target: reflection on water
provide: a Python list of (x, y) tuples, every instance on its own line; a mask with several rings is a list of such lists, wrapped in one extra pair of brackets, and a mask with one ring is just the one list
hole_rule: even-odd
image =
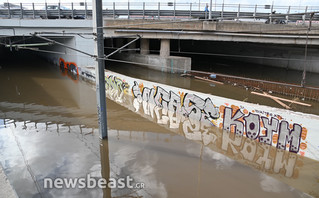
[[(266, 146), (242, 137), (186, 119), (172, 130), (168, 123), (157, 124), (164, 112), (160, 109), (156, 109), (157, 113), (146, 104), (140, 104), (138, 109), (134, 99), (113, 91), (109, 90), (107, 103), (108, 115), (109, 140), (100, 141), (98, 137), (95, 92), (89, 84), (80, 79), (76, 82), (67, 75), (62, 76), (58, 69), (46, 66), (41, 61), (36, 64), (37, 69), (16, 67), (12, 69), (4, 67), (0, 72), (0, 161), (11, 183), (20, 197), (108, 197), (111, 193), (113, 197), (231, 197), (239, 195), (243, 197), (295, 197), (308, 196), (302, 192), (318, 196), (318, 163), (309, 160), (290, 153), (279, 151), (272, 147)], [(80, 178), (88, 175), (95, 177), (109, 177), (117, 178), (131, 176), (135, 182), (145, 182), (145, 189), (114, 189), (110, 190), (94, 189), (43, 189), (44, 178)], [(29, 63), (23, 63), (25, 67)]]
[(254, 168), (268, 174), (277, 179), (285, 182), (296, 188), (318, 197), (318, 182), (319, 170), (316, 168), (319, 164), (318, 162), (302, 157), (300, 155), (276, 148), (236, 134), (222, 130), (216, 127), (211, 127), (210, 123), (193, 120), (161, 108), (150, 102), (141, 101), (137, 98), (132, 99), (119, 93), (123, 90), (116, 90), (111, 88), (107, 90), (107, 95), (108, 97), (131, 110), (177, 134), (184, 136), (186, 139), (198, 142), (207, 148), (236, 160), (236, 161)]

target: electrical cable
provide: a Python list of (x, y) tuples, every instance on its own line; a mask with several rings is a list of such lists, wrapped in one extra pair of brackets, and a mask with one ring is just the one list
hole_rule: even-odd
[[(197, 55), (214, 56), (229, 57), (244, 58), (261, 59), (278, 60), (285, 60), (302, 61), (305, 59), (297, 59), (291, 58), (293, 59), (285, 58), (272, 57), (254, 56), (237, 55), (227, 54), (209, 53), (195, 52), (177, 51), (170, 51), (171, 53), (186, 54)], [(151, 52), (160, 52), (160, 50), (148, 50)], [(119, 48), (106, 47), (104, 48), (109, 49), (117, 49)], [(308, 60), (311, 61), (319, 61), (319, 59), (311, 59), (313, 60)], [(138, 47), (137, 49), (139, 49)]]
[[(173, 53), (191, 54), (200, 55), (222, 56), (228, 57), (247, 58), (259, 58), (277, 60), (293, 60), (300, 61), (300, 59), (290, 59), (271, 57), (263, 57), (253, 56), (255, 57), (250, 56), (234, 55), (221, 54), (207, 53), (194, 52), (190, 52), (170, 51)], [(137, 38), (125, 45), (120, 48), (119, 48), (110, 54), (104, 56), (103, 60), (106, 60), (120, 62), (124, 63), (140, 65), (144, 65), (150, 67), (159, 67), (154, 65), (143, 63), (133, 62), (114, 59), (110, 59), (107, 57), (109, 57), (137, 40), (141, 38), (137, 34)], [(94, 58), (98, 58), (95, 56), (90, 54), (63, 44), (47, 38), (40, 36), (36, 34), (33, 34), (33, 36), (49, 41), (55, 44), (58, 44), (65, 47), (70, 49), (81, 53), (91, 57)], [(35, 51), (50, 53), (61, 54), (67, 54), (65, 53), (57, 52), (45, 50), (42, 50), (35, 48), (19, 47), (19, 49), (27, 49)], [(174, 68), (174, 70), (178, 70), (184, 72), (186, 72), (186, 70), (182, 69)], [(164, 66), (160, 68), (172, 69), (170, 67), (166, 67)], [(151, 50), (154, 51), (158, 52), (158, 50)], [(311, 60), (314, 61), (318, 61), (316, 60)]]

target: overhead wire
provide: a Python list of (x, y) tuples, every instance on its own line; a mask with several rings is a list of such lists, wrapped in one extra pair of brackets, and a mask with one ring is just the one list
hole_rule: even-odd
[[(39, 34), (75, 34), (84, 38), (82, 35), (95, 35), (92, 33), (78, 33), (72, 32), (74, 33), (56, 32), (35, 32), (32, 36), (22, 40), (17, 41), (13, 42), (15, 43), (35, 37), (48, 41), (52, 42), (55, 44), (61, 45), (72, 50), (82, 53), (93, 58), (97, 58), (96, 56), (71, 47), (51, 39), (46, 38), (38, 35)], [(178, 50), (180, 51), (171, 51), (171, 53), (189, 54), (198, 55), (222, 56), (226, 57), (247, 58), (261, 59), (282, 60), (290, 60), (301, 61), (301, 59), (292, 59), (286, 58), (270, 57), (252, 56), (238, 55), (224, 54), (212, 53), (192, 52), (188, 52), (182, 51)], [(154, 65), (135, 62), (112, 59), (107, 58), (120, 50), (116, 48), (112, 48), (117, 50), (109, 55), (105, 55), (105, 60), (121, 62), (125, 63), (143, 65), (152, 66)], [(25, 49), (42, 52), (48, 53), (61, 54), (67, 54), (65, 53), (52, 51), (39, 49), (37, 48), (19, 47), (19, 49)], [(185, 21), (170, 21), (170, 23), (182, 22), (186, 22), (190, 20)], [(108, 37), (111, 38), (121, 38), (125, 36), (123, 35), (116, 37)], [(168, 23), (166, 22), (160, 22), (156, 23), (155, 24), (163, 23)], [(159, 50), (151, 50), (151, 51), (155, 52), (153, 51), (159, 52)], [(136, 37), (136, 35), (130, 35), (128, 35), (133, 37), (134, 36)], [(282, 31), (289, 31), (287, 30), (279, 30)], [(87, 39), (92, 39), (94, 38), (85, 38)], [(319, 61), (317, 60), (310, 60), (313, 61)], [(141, 24), (145, 25), (145, 22)], [(155, 23), (150, 23), (148, 24), (153, 24)], [(0, 44), (4, 45), (5, 44), (1, 43)], [(109, 27), (113, 27), (115, 26), (111, 26)], [(133, 24), (136, 25), (138, 24)], [(299, 30), (301, 29), (296, 29)]]
[[(198, 55), (215, 56), (229, 57), (244, 58), (262, 59), (277, 60), (291, 60), (298, 61), (302, 61), (305, 59), (287, 58), (272, 57), (258, 56), (253, 56), (239, 55), (229, 54), (211, 53), (196, 52), (178, 51), (173, 51), (172, 49), (171, 53), (185, 54)], [(109, 47), (104, 47), (107, 49), (117, 49), (119, 48)], [(148, 50), (151, 52), (160, 52), (160, 50)], [(319, 61), (319, 59), (311, 59), (313, 60), (308, 60), (311, 61)], [(138, 47), (136, 50), (140, 50)]]
[[(301, 59), (291, 59), (287, 58), (269, 57), (254, 56), (236, 55), (226, 54), (210, 53), (194, 52), (176, 51), (170, 51), (173, 53), (187, 54), (200, 55), (220, 56), (228, 57), (247, 58), (261, 59), (280, 60), (290, 60), (301, 61)], [(83, 53), (92, 57), (94, 57), (94, 55), (81, 51), (58, 42), (54, 40), (50, 39), (40, 36), (37, 35), (38, 32), (37, 32), (31, 37), (26, 38), (28, 39), (23, 39), (25, 40), (29, 39), (35, 36), (36, 37), (58, 44), (76, 51)], [(26, 49), (32, 50), (34, 51), (36, 49), (32, 48), (23, 48)], [(60, 53), (58, 52), (51, 51), (47, 51), (45, 52), (51, 53), (49, 52), (56, 53)], [(19, 43), (17, 42), (22, 41), (24, 40), (19, 40), (19, 41), (15, 41), (14, 43)], [(159, 50), (158, 50), (154, 50), (152, 51), (159, 52)], [(129, 35), (133, 37), (134, 36), (136, 37), (136, 35), (131, 35)], [(309, 61), (319, 61), (316, 59), (317, 60), (312, 60)], [(79, 33), (75, 33), (78, 35), (79, 35)], [(0, 44), (4, 45), (5, 44), (1, 43)], [(119, 49), (117, 48), (112, 48), (115, 49)], [(43, 53), (45, 50), (42, 50)], [(21, 46), (20, 49), (22, 49)], [(64, 52), (63, 54), (65, 54)]]

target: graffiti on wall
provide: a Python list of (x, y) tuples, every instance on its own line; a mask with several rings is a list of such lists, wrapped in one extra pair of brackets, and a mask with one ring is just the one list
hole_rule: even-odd
[[(274, 140), (276, 141), (276, 147), (280, 149), (285, 150), (287, 146), (290, 152), (298, 153), (299, 152), (302, 135), (302, 126), (296, 123), (292, 125), (289, 124), (288, 121), (284, 120), (273, 117), (260, 116), (259, 114), (255, 113), (248, 112), (244, 113), (239, 109), (235, 108), (235, 112), (232, 107), (221, 107), (223, 110), (223, 129), (233, 132), (240, 135), (244, 135), (251, 139), (258, 139), (258, 141), (266, 144), (271, 145)], [(276, 136), (273, 135), (276, 134)]]
[[(167, 127), (184, 136), (190, 140), (203, 142), (202, 143), (206, 146), (230, 156), (234, 159), (242, 160), (249, 165), (259, 169), (264, 170), (270, 173), (283, 174), (287, 177), (291, 177), (296, 178), (298, 175), (298, 170), (303, 163), (298, 163), (298, 155), (279, 149), (267, 144), (258, 142), (254, 140), (241, 135), (224, 130), (221, 130), (215, 127), (211, 127), (211, 123), (205, 119), (205, 123), (199, 120), (206, 116), (194, 116), (193, 119), (189, 117), (186, 117), (176, 112), (177, 109), (182, 107), (182, 104), (176, 95), (171, 95), (173, 102), (167, 105), (167, 107), (173, 108), (175, 112), (163, 108), (166, 104), (158, 97), (156, 97), (156, 93), (160, 94), (160, 92), (164, 90), (159, 89), (159, 92), (156, 92), (156, 87), (149, 89), (144, 93), (144, 99), (148, 99), (148, 101), (142, 99), (144, 87), (142, 85), (134, 84), (136, 88), (132, 87), (132, 91), (135, 92), (133, 103), (134, 111), (139, 113), (144, 116), (149, 116), (149, 119), (154, 120), (158, 123)], [(107, 86), (107, 96), (112, 98), (116, 96), (117, 101), (121, 104), (130, 106), (132, 104), (124, 99), (125, 95), (118, 95), (120, 88), (116, 92), (112, 91), (119, 86), (112, 85), (114, 86)], [(197, 111), (200, 108), (196, 106), (194, 107)], [(112, 77), (109, 79), (114, 83)], [(136, 90), (137, 85), (140, 91)], [(156, 105), (155, 100), (159, 100)], [(122, 97), (121, 101), (118, 97)], [(162, 106), (158, 106), (160, 102)], [(184, 96), (182, 93), (180, 95)]]
[(210, 98), (203, 99), (195, 94), (189, 94), (179, 93), (177, 94), (172, 91), (167, 91), (161, 87), (157, 86), (153, 88), (148, 88), (143, 86), (143, 84), (138, 85), (136, 81), (132, 87), (132, 92), (134, 97), (141, 101), (145, 101), (156, 105), (157, 106), (172, 112), (184, 115), (184, 116), (192, 118), (196, 120), (210, 123), (216, 126), (215, 120), (219, 119), (219, 111), (217, 107), (213, 103)]
[[(269, 145), (273, 145), (280, 149), (285, 150), (287, 147), (290, 152), (296, 153), (300, 152), (301, 156), (305, 154), (302, 150), (306, 150), (307, 146), (306, 138), (307, 134), (307, 129), (296, 123), (291, 124), (279, 115), (274, 115), (270, 113), (256, 110), (250, 112), (243, 107), (227, 104), (216, 107), (210, 98), (202, 98), (194, 94), (182, 93), (176, 93), (172, 91), (168, 91), (159, 86), (155, 86), (152, 88), (146, 87), (141, 83), (139, 84), (135, 81), (132, 87), (132, 95), (136, 98), (138, 103), (145, 101), (163, 109), (164, 115), (162, 122), (166, 120), (172, 120), (173, 118), (165, 116), (172, 114), (179, 114), (191, 119), (203, 122), (208, 123), (234, 133)], [(181, 117), (176, 117), (177, 122), (181, 121)]]
[[(190, 94), (182, 92), (175, 93), (173, 90), (168, 91), (159, 86), (147, 87), (142, 84), (135, 81), (131, 89), (129, 84), (120, 78), (111, 75), (106, 77), (106, 88), (107, 96), (123, 105), (131, 100), (125, 100), (124, 93), (128, 93), (129, 88), (134, 97), (133, 102), (134, 111), (146, 116), (160, 124), (167, 127), (191, 140), (202, 142), (204, 145), (231, 156), (235, 159), (243, 160), (250, 165), (270, 173), (276, 173), (283, 174), (287, 177), (297, 177), (298, 169), (302, 163), (298, 163), (298, 158), (297, 151), (303, 156), (307, 146), (305, 142), (307, 134), (307, 129), (301, 125), (296, 123), (291, 124), (280, 116), (271, 113), (258, 110), (254, 110), (250, 112), (243, 107), (227, 104), (217, 107), (210, 98), (202, 98), (194, 94)], [(220, 127), (213, 130), (212, 125)], [(284, 149), (288, 148), (289, 152)]]
[(79, 73), (78, 68), (76, 64), (77, 63), (71, 62), (67, 62), (62, 58), (60, 58), (59, 61), (59, 66), (62, 73), (62, 75), (67, 76), (73, 80), (73, 81), (77, 82), (79, 78)]
[(119, 102), (123, 102), (123, 94), (127, 94), (130, 86), (129, 85), (128, 83), (115, 76), (109, 75), (111, 76), (106, 76), (105, 79), (106, 90), (111, 98), (112, 99)]

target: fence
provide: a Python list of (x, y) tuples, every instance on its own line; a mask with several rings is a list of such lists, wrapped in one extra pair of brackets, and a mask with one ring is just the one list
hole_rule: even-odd
[[(149, 2), (103, 2), (103, 15), (113, 18), (144, 18), (160, 19), (161, 17), (173, 19), (180, 18), (209, 18), (208, 16), (209, 12), (205, 12), (206, 2), (199, 3)], [(314, 20), (319, 20), (319, 6), (286, 6), (264, 5), (229, 4), (213, 4), (212, 7), (211, 18), (218, 20), (242, 20), (247, 19), (251, 20), (266, 19), (271, 20), (277, 18), (284, 19), (286, 22), (291, 21), (303, 20), (301, 21), (309, 20), (311, 12), (316, 12)], [(22, 3), (18, 4), (6, 3), (0, 6), (0, 17), (5, 18), (72, 18), (88, 18), (92, 16), (92, 6), (91, 2), (79, 2), (73, 3), (58, 3), (54, 4), (42, 3)]]

